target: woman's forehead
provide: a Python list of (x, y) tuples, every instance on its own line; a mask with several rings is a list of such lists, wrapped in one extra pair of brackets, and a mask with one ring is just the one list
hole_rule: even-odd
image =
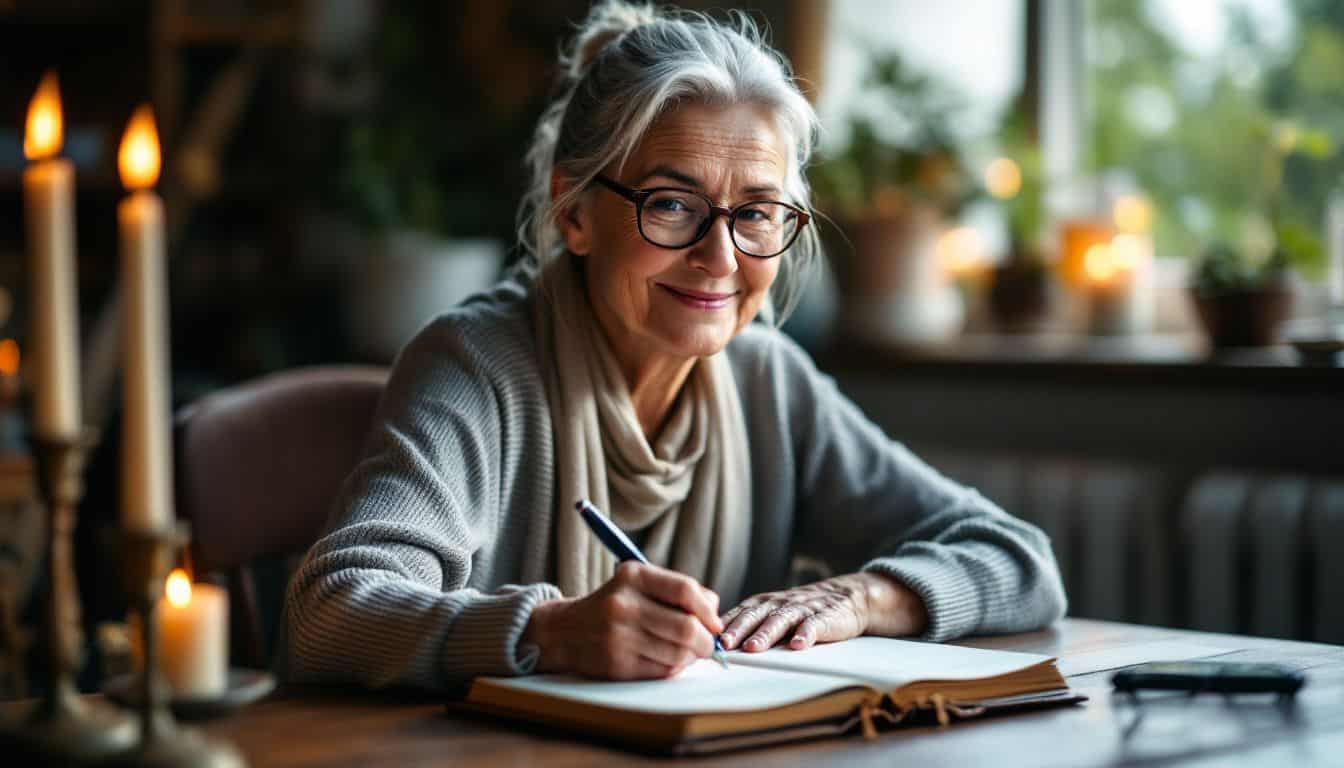
[(693, 177), (730, 171), (734, 176), (746, 175), (758, 182), (781, 184), (787, 171), (789, 154), (787, 143), (771, 111), (757, 105), (742, 104), (724, 107), (685, 105), (665, 114), (658, 119), (635, 148), (626, 164), (627, 178), (647, 175), (662, 168), (673, 168)]

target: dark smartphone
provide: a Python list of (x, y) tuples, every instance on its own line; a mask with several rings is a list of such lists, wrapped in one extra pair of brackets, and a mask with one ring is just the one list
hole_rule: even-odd
[(1179, 662), (1151, 662), (1118, 671), (1112, 678), (1113, 687), (1118, 691), (1131, 692), (1144, 689), (1223, 693), (1268, 693), (1293, 694), (1305, 684), (1305, 676), (1300, 672), (1279, 664), (1212, 661), (1183, 661)]

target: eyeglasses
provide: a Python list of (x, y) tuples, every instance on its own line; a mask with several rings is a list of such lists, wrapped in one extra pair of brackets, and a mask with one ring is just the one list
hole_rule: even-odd
[(756, 258), (769, 258), (777, 256), (790, 247), (811, 217), (808, 213), (792, 205), (778, 201), (750, 201), (732, 208), (717, 206), (704, 194), (677, 188), (632, 189), (599, 174), (595, 177), (596, 181), (635, 204), (639, 231), (647, 242), (660, 248), (677, 249), (686, 248), (700, 241), (709, 231), (716, 216), (722, 215), (728, 218), (730, 236), (735, 247), (744, 254)]

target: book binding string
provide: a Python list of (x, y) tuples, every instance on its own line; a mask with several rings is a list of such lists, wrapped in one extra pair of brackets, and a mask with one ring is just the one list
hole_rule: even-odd
[(889, 725), (897, 724), (916, 711), (933, 709), (940, 728), (949, 725), (953, 716), (959, 719), (964, 719), (978, 716), (986, 710), (985, 706), (965, 705), (950, 701), (941, 693), (935, 693), (922, 697), (911, 706), (904, 707), (893, 703), (896, 708), (894, 712), (883, 707), (884, 694), (868, 697), (861, 703), (857, 717), (845, 725), (846, 729), (852, 726), (856, 721), (862, 725), (862, 731), (865, 739), (874, 739), (878, 734), (875, 719), (881, 718)]

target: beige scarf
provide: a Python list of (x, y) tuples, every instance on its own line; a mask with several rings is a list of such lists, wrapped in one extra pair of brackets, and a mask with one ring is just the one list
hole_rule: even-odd
[(588, 301), (579, 259), (566, 254), (548, 266), (542, 274), (535, 321), (554, 433), (557, 485), (554, 561), (558, 585), (566, 596), (585, 596), (611, 578), (618, 561), (588, 529), (573, 504), (585, 497), (630, 535), (643, 537), (642, 550), (651, 562), (689, 575), (731, 600), (743, 587), (751, 518), (750, 470), (746, 428), (731, 368), (722, 353), (698, 360), (652, 445), (643, 434), (629, 395), (629, 388)]

